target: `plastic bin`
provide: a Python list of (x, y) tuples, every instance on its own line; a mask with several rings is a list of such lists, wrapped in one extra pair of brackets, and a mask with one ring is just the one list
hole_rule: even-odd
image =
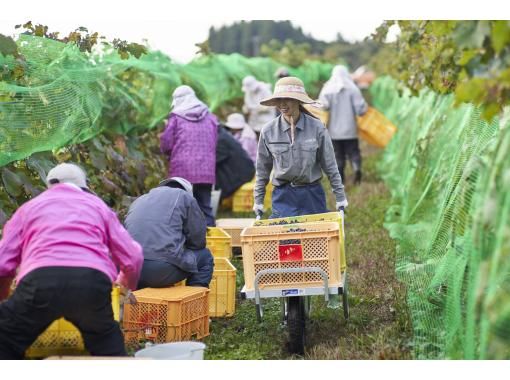
[(286, 222), (287, 224), (298, 223), (323, 222), (334, 222), (338, 223), (339, 227), (340, 256), (340, 268), (342, 272), (345, 271), (346, 267), (345, 246), (344, 241), (343, 226), (341, 213), (337, 212), (330, 212), (328, 213), (323, 213), (281, 218), (259, 220), (254, 222), (254, 226), (260, 226), (269, 225), (277, 223), (282, 223)]
[(252, 226), (255, 221), (255, 218), (227, 218), (223, 219), (217, 219), (216, 222), (217, 227), (222, 228), (226, 233), (230, 235), (232, 240), (230, 245), (233, 247), (241, 247), (241, 233), (244, 228)]
[(390, 121), (381, 113), (373, 107), (369, 107), (366, 113), (362, 116), (358, 118), (358, 128), (359, 136), (369, 143), (376, 146), (383, 148), (388, 144), (397, 129), (395, 125)]
[(231, 211), (233, 206), (233, 195), (230, 196), (222, 199), (220, 203), (220, 210)]
[(166, 288), (146, 288), (133, 292), (137, 300), (137, 304), (125, 304), (123, 327), (126, 348), (138, 349), (142, 343), (149, 341), (153, 343), (162, 343), (204, 338), (209, 335), (209, 289), (200, 287), (177, 286)]
[(206, 241), (206, 245), (210, 250), (212, 254), (215, 258), (219, 257), (228, 258), (228, 259), (232, 258), (232, 247), (231, 243), (232, 239), (230, 235), (226, 231), (221, 228), (217, 227), (208, 227), (207, 230)]
[(174, 342), (170, 343), (158, 344), (141, 350), (135, 353), (136, 358), (158, 359), (163, 360), (203, 360), (204, 352), (206, 345), (200, 342)]
[[(81, 334), (74, 325), (63, 318), (60, 318), (52, 323), (36, 340), (25, 353), (26, 358), (35, 358), (60, 355), (83, 355), (87, 354)], [(120, 288), (114, 287), (111, 294), (112, 300), (112, 307), (115, 321), (119, 321), (120, 311)]]
[[(255, 183), (256, 182), (252, 181), (245, 184), (239, 189), (235, 192), (233, 197), (232, 212), (253, 212), (254, 198), (253, 194), (254, 190)], [(271, 197), (272, 197), (273, 186), (270, 181), (266, 187), (266, 192), (264, 200), (264, 207), (266, 210), (271, 209), (272, 203)]]
[(214, 261), (215, 265), (212, 279), (209, 286), (210, 290), (209, 297), (209, 315), (212, 317), (230, 317), (234, 315), (235, 311), (236, 281), (236, 269), (227, 258), (215, 258)]
[[(254, 290), (254, 279), (259, 271), (267, 269), (280, 269), (310, 267), (319, 267), (327, 273), (329, 281), (329, 286), (340, 286), (342, 282), (340, 267), (340, 242), (339, 225), (335, 222), (316, 222), (284, 225), (274, 225), (251, 227), (244, 229), (241, 235), (245, 284), (246, 290)], [(317, 273), (288, 273), (284, 274), (267, 274), (260, 277), (259, 284), (261, 288), (268, 287), (284, 288), (291, 286), (315, 286), (323, 283), (321, 275)]]

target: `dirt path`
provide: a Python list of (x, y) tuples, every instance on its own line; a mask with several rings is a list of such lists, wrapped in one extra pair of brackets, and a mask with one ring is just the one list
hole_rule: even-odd
[[(353, 187), (347, 170), (346, 190), (349, 202), (346, 218), (346, 245), (349, 287), (349, 297), (351, 316), (348, 322), (344, 320), (342, 310), (334, 310), (326, 308), (323, 300), (316, 296), (313, 302), (310, 322), (307, 327), (308, 346), (304, 359), (411, 359), (411, 329), (405, 301), (404, 287), (396, 280), (394, 266), (395, 246), (383, 226), (384, 214), (389, 204), (390, 196), (385, 186), (376, 173), (375, 167), (382, 152), (362, 144), (364, 175), (361, 187)], [(285, 351), (285, 329), (280, 324), (280, 306), (278, 300), (266, 301), (263, 324), (256, 324), (253, 300), (242, 301), (237, 299), (236, 314), (232, 319), (215, 319), (211, 326), (211, 336), (204, 341), (208, 346), (206, 357), (210, 359), (288, 359), (293, 357)], [(238, 259), (233, 261), (238, 269), (238, 291), (242, 285), (242, 262)]]

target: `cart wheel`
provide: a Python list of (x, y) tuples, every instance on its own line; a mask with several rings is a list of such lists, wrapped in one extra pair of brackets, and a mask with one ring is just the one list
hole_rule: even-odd
[(305, 337), (306, 316), (305, 313), (305, 302), (304, 297), (290, 297), (288, 300), (288, 306), (287, 323), (289, 338), (289, 353), (304, 355)]
[(348, 320), (349, 318), (349, 311), (348, 296), (347, 277), (345, 280), (342, 296), (343, 308), (344, 316), (345, 320)]

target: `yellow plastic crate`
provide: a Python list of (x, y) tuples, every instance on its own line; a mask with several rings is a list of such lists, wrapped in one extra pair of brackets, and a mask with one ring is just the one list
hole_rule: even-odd
[[(254, 179), (253, 181), (245, 184), (239, 189), (235, 192), (233, 197), (232, 212), (253, 212), (254, 199), (253, 195), (255, 183)], [(266, 191), (264, 201), (264, 206), (266, 210), (271, 209), (272, 205), (272, 196), (273, 186), (270, 181), (266, 187)]]
[(226, 231), (221, 228), (217, 227), (208, 227), (207, 230), (206, 241), (207, 241), (206, 245), (210, 250), (212, 254), (215, 258), (221, 257), (230, 259), (232, 256), (232, 247), (231, 243), (232, 239), (230, 235)]
[(220, 205), (220, 210), (224, 210), (231, 211), (233, 206), (233, 195), (230, 196), (221, 200)]
[(373, 107), (369, 107), (366, 113), (362, 116), (358, 118), (358, 128), (359, 136), (369, 143), (376, 146), (383, 148), (388, 144), (397, 129), (395, 125), (390, 121), (381, 113)]
[(221, 228), (228, 233), (231, 237), (232, 241), (231, 243), (232, 247), (241, 247), (241, 233), (244, 228), (252, 226), (255, 220), (254, 218), (227, 218), (223, 219), (217, 219), (216, 222), (217, 227)]
[[(52, 323), (37, 339), (29, 348), (24, 355), (28, 358), (35, 358), (59, 355), (82, 355), (87, 354), (81, 334), (74, 325), (63, 318), (60, 318)], [(115, 321), (119, 321), (120, 309), (120, 287), (114, 287), (111, 294), (112, 300), (112, 307)]]
[[(339, 225), (335, 222), (313, 222), (307, 223), (251, 227), (244, 229), (241, 235), (245, 284), (247, 290), (253, 290), (255, 276), (261, 271), (267, 269), (280, 269), (310, 267), (319, 267), (327, 273), (329, 281), (329, 286), (340, 286), (342, 282), (342, 274), (340, 270), (340, 242)], [(261, 288), (269, 288), (274, 287), (278, 288), (316, 286), (323, 283), (320, 273), (305, 273), (267, 274), (260, 277), (259, 282)]]
[(330, 212), (328, 213), (324, 213), (280, 218), (259, 220), (254, 222), (254, 226), (265, 226), (277, 223), (287, 222), (288, 224), (299, 223), (322, 222), (334, 222), (338, 223), (339, 227), (339, 235), (340, 257), (340, 268), (342, 272), (347, 268), (346, 264), (345, 247), (343, 230), (342, 217), (340, 212)]
[(128, 349), (138, 349), (146, 340), (155, 343), (161, 343), (204, 338), (209, 335), (209, 289), (200, 287), (176, 286), (165, 288), (147, 288), (132, 292), (137, 300), (137, 304), (126, 304), (124, 312), (123, 325), (125, 344)]
[(329, 118), (329, 112), (309, 104), (303, 104), (303, 107), (322, 122), (325, 126), (327, 126)]
[(212, 279), (209, 287), (210, 291), (209, 296), (209, 315), (212, 317), (230, 317), (234, 315), (235, 311), (236, 281), (236, 269), (227, 258), (215, 258), (214, 261), (215, 265)]

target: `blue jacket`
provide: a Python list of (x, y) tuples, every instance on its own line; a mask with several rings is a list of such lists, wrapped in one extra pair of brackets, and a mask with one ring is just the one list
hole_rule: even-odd
[(125, 220), (125, 227), (131, 235), (142, 247), (145, 260), (162, 261), (173, 264), (188, 272), (197, 272), (196, 258), (193, 251), (205, 248), (206, 244), (206, 222), (202, 212), (193, 196), (184, 190), (162, 186), (153, 189), (136, 199), (131, 205)]

